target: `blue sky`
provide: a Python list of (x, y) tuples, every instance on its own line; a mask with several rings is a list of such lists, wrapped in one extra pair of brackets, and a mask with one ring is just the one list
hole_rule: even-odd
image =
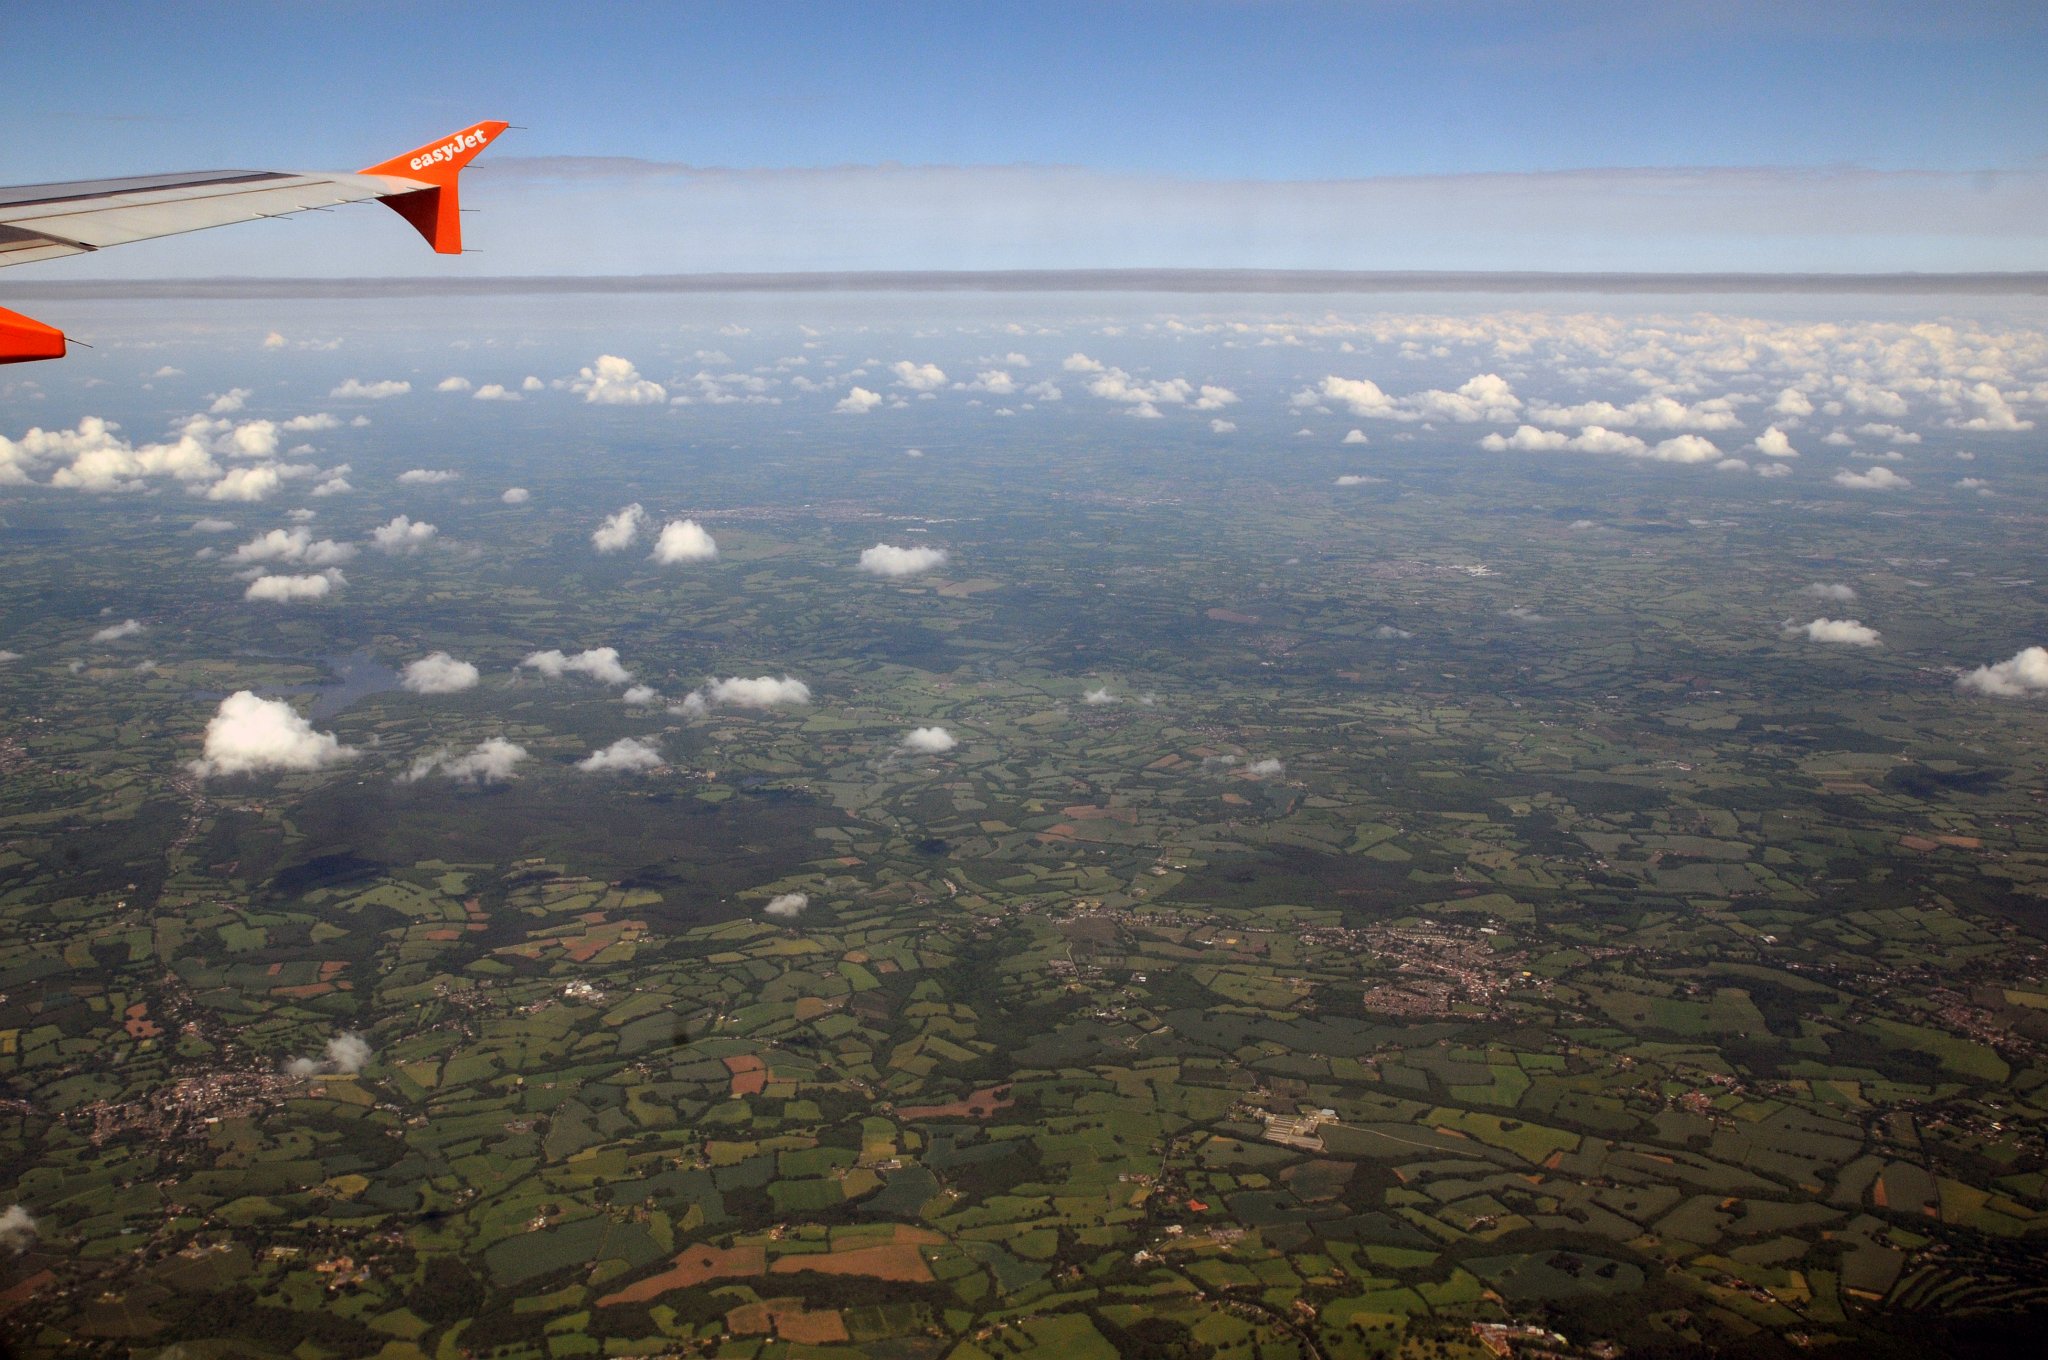
[[(350, 169), (484, 116), (530, 128), (491, 151), (502, 193), (478, 192), (496, 273), (687, 269), (1223, 264), (1411, 268), (1591, 268), (2042, 268), (2041, 178), (2048, 173), (2048, 8), (2037, 4), (1702, 5), (1457, 3), (1041, 3), (1026, 4), (363, 4), (69, 5), (9, 13), (0, 63), (0, 183), (219, 166)], [(326, 253), (260, 229), (214, 243), (37, 269), (38, 277), (216, 272), (334, 272)], [(616, 156), (725, 171), (726, 200), (707, 205), (701, 177), (641, 170), (618, 181), (643, 220), (592, 220), (593, 166), (525, 158)], [(1653, 194), (1681, 205), (1661, 224), (1601, 209), (1616, 183), (1640, 206), (1642, 179), (1556, 178), (1557, 172), (1676, 170)], [(351, 273), (430, 268), (375, 242)], [(1839, 243), (1826, 228), (1847, 170), (1880, 177), (1857, 181)], [(1319, 196), (1312, 186), (1403, 178), (1402, 192)], [(842, 182), (865, 167), (929, 167), (914, 187), (890, 170), (861, 189)], [(1527, 206), (1542, 226), (1518, 235), (1506, 221)], [(765, 188), (742, 204), (730, 189), (746, 176)], [(1364, 215), (1376, 228), (1354, 246), (1345, 229)], [(572, 194), (552, 177), (571, 168), (584, 186)], [(1417, 179), (1442, 191), (1419, 210)], [(769, 241), (740, 224), (777, 220)], [(842, 181), (817, 198), (821, 170)], [(298, 238), (344, 241), (323, 226)], [(665, 243), (660, 222), (692, 233)]]

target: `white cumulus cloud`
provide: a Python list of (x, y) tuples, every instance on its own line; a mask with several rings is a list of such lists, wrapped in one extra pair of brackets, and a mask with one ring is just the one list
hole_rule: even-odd
[(592, 365), (584, 368), (568, 384), (569, 390), (581, 394), (587, 403), (614, 405), (644, 405), (666, 403), (668, 395), (664, 386), (642, 377), (631, 361), (615, 355), (601, 355)]
[(591, 536), (594, 548), (602, 555), (623, 550), (634, 542), (647, 518), (644, 508), (636, 502), (626, 506), (616, 513), (605, 518)]
[(579, 673), (606, 685), (624, 685), (632, 683), (633, 675), (620, 664), (616, 647), (605, 646), (567, 655), (557, 648), (532, 652), (519, 662), (522, 667), (531, 668), (550, 678), (558, 678), (569, 673)]
[(912, 729), (900, 742), (901, 749), (914, 753), (935, 754), (946, 752), (955, 748), (958, 743), (948, 730), (940, 726), (925, 726)]
[(266, 700), (245, 689), (223, 699), (205, 731), (202, 758), (189, 766), (200, 777), (282, 771), (311, 771), (355, 757), (359, 752), (342, 744), (334, 735), (317, 731), (284, 700)]
[(455, 658), (447, 651), (435, 651), (406, 665), (401, 674), (402, 687), (416, 694), (433, 695), (456, 693), (476, 687), (480, 680), (480, 672), (475, 665)]
[(411, 392), (411, 382), (402, 380), (378, 380), (366, 382), (351, 377), (332, 390), (329, 395), (335, 399), (353, 399), (384, 400)]
[(503, 782), (513, 779), (516, 766), (530, 757), (526, 748), (501, 737), (494, 737), (457, 756), (445, 748), (417, 758), (406, 772), (399, 777), (400, 783), (414, 783), (437, 773), (462, 784), (487, 784)]
[(460, 473), (448, 470), (414, 468), (397, 475), (396, 481), (402, 485), (435, 485), (453, 482), (460, 478)]
[(1957, 683), (1965, 691), (1996, 697), (2018, 697), (2048, 691), (2048, 647), (2030, 646), (2004, 661), (1979, 667), (1965, 675)]
[(1913, 483), (1886, 467), (1879, 466), (1864, 472), (1855, 472), (1845, 468), (1837, 471), (1831, 479), (1836, 485), (1849, 489), (1886, 491), (1910, 487)]
[(941, 567), (949, 558), (945, 550), (922, 546), (901, 547), (879, 542), (861, 553), (857, 563), (858, 569), (873, 575), (893, 578), (910, 576)]
[(415, 553), (438, 535), (437, 527), (432, 523), (412, 521), (408, 515), (400, 514), (385, 524), (374, 529), (371, 538), (373, 546), (382, 552), (394, 555)]
[(21, 1204), (12, 1204), (0, 1213), (0, 1247), (18, 1255), (28, 1251), (35, 1243), (39, 1234), (39, 1227), (34, 1217)]
[(296, 527), (289, 530), (273, 529), (239, 546), (228, 560), (245, 563), (278, 562), (300, 563), (318, 567), (339, 565), (352, 560), (357, 554), (356, 546), (330, 539), (314, 540), (309, 529)]
[(899, 360), (890, 366), (890, 371), (895, 377), (896, 385), (913, 391), (924, 392), (936, 391), (945, 385), (947, 378), (943, 370), (931, 363), (918, 363), (908, 360)]
[(1792, 446), (1786, 433), (1777, 426), (1773, 425), (1768, 428), (1753, 441), (1753, 447), (1760, 453), (1768, 457), (1783, 458), (1798, 457), (1798, 451)]
[(371, 1047), (359, 1034), (344, 1031), (328, 1041), (322, 1058), (296, 1058), (287, 1063), (284, 1069), (287, 1075), (299, 1078), (307, 1078), (324, 1075), (352, 1075), (362, 1070), (372, 1055)]
[(120, 623), (103, 627), (92, 634), (91, 641), (95, 643), (105, 643), (120, 640), (137, 635), (145, 631), (145, 626), (137, 620), (130, 618)]
[(833, 409), (835, 413), (850, 414), (866, 414), (881, 404), (883, 399), (878, 393), (857, 385), (851, 387), (847, 395), (836, 403)]
[(651, 556), (655, 562), (666, 565), (713, 560), (718, 556), (717, 544), (711, 535), (692, 519), (667, 522), (655, 543)]
[(1803, 625), (1796, 625), (1790, 630), (1793, 636), (1802, 636), (1812, 641), (1831, 644), (1870, 647), (1878, 646), (1882, 638), (1880, 632), (1853, 619), (1841, 619), (1817, 618)]
[(777, 919), (793, 919), (800, 916), (809, 905), (809, 896), (799, 891), (775, 895), (763, 908), (764, 914)]
[(341, 571), (331, 568), (321, 573), (290, 575), (268, 574), (258, 576), (249, 582), (244, 595), (245, 600), (275, 603), (291, 603), (326, 598), (339, 586), (347, 584)]
[(665, 760), (657, 746), (638, 738), (624, 737), (593, 753), (577, 764), (577, 769), (591, 773), (637, 773), (653, 769), (663, 764)]
[(811, 690), (805, 683), (787, 675), (779, 679), (766, 675), (749, 678), (736, 676), (709, 681), (700, 692), (708, 703), (745, 708), (762, 709), (785, 705), (804, 705), (810, 702)]

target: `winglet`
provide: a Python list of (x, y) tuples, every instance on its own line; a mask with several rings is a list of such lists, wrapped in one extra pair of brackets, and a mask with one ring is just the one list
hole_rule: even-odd
[(62, 358), (66, 353), (66, 338), (59, 329), (0, 307), (0, 364)]
[(431, 186), (386, 197), (382, 201), (412, 224), (438, 253), (459, 254), (462, 248), (457, 186), (459, 172), (510, 125), (501, 121), (485, 121), (358, 172), (362, 174), (388, 176), (423, 182)]

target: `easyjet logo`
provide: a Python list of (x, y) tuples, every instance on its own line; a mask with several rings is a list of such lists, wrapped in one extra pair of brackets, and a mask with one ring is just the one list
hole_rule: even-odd
[(409, 167), (417, 171), (431, 165), (454, 159), (459, 153), (478, 149), (487, 144), (491, 137), (480, 130), (459, 135), (431, 151), (412, 157), (409, 162)]

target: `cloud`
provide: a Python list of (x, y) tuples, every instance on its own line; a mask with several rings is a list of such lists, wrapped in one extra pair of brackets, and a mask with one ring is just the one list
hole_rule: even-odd
[(579, 673), (606, 685), (625, 685), (632, 682), (632, 674), (619, 663), (617, 648), (608, 646), (581, 651), (573, 655), (566, 655), (558, 649), (532, 652), (519, 663), (522, 667), (535, 669), (548, 678), (558, 678), (568, 673)]
[(1370, 443), (1370, 439), (1361, 429), (1353, 428), (1339, 441), (1343, 445), (1364, 445)]
[(239, 412), (244, 408), (247, 398), (253, 395), (253, 390), (244, 388), (232, 388), (227, 392), (214, 397), (208, 410), (208, 414), (217, 415)]
[(411, 692), (424, 695), (440, 695), (460, 692), (476, 687), (480, 681), (480, 673), (476, 665), (456, 659), (446, 651), (436, 651), (406, 665), (401, 674), (402, 687)]
[(660, 701), (660, 694), (651, 686), (643, 684), (636, 684), (627, 688), (620, 696), (621, 702), (630, 705), (651, 705)]
[(1374, 628), (1371, 635), (1376, 640), (1397, 640), (1408, 639), (1414, 636), (1413, 632), (1388, 624), (1381, 624)]
[(285, 701), (263, 699), (244, 689), (223, 699), (204, 733), (203, 756), (188, 767), (200, 777), (282, 771), (312, 771), (355, 757), (359, 752), (342, 744), (333, 734), (318, 732)]
[(1772, 425), (1753, 440), (1753, 447), (1763, 455), (1776, 458), (1789, 458), (1798, 456), (1798, 451), (1792, 446), (1788, 437), (1778, 426)]
[[(1088, 391), (1097, 397), (1134, 406), (1134, 413), (1149, 418), (1161, 418), (1154, 403), (1179, 405), (1188, 403), (1194, 392), (1194, 386), (1184, 378), (1149, 381), (1137, 379), (1120, 368), (1110, 367), (1100, 371), (1088, 384)], [(1217, 409), (1226, 403), (1219, 402), (1199, 409)]]
[(14, 650), (0, 649), (0, 664), (11, 663), (22, 659), (24, 654)]
[(265, 499), (281, 487), (284, 480), (283, 469), (277, 465), (232, 468), (203, 492), (206, 500), (220, 502), (257, 502)]
[(860, 386), (853, 386), (844, 398), (837, 402), (833, 409), (835, 413), (850, 414), (866, 414), (882, 403), (880, 394)]
[(473, 393), (473, 400), (499, 402), (518, 402), (524, 400), (519, 393), (510, 390), (503, 385), (491, 382), (480, 387)]
[(409, 516), (401, 514), (372, 531), (371, 542), (376, 549), (387, 554), (396, 555), (415, 553), (437, 536), (437, 527), (432, 523), (412, 521)]
[(219, 476), (207, 438), (215, 423), (196, 417), (170, 442), (136, 445), (118, 435), (119, 424), (91, 416), (82, 418), (73, 430), (31, 428), (18, 440), (0, 436), (0, 485), (28, 485), (41, 465), (69, 459), (50, 476), (48, 485), (91, 492), (141, 491), (149, 478), (165, 476), (190, 484)]
[(1873, 647), (1879, 645), (1882, 636), (1879, 632), (1854, 619), (1842, 620), (1818, 618), (1804, 625), (1795, 625), (1788, 630), (1790, 636), (1802, 636), (1814, 642), (1862, 647)]
[(1814, 583), (1804, 588), (1800, 593), (1808, 597), (1827, 601), (1848, 602), (1856, 600), (1858, 596), (1854, 588), (1846, 584), (1834, 583)]
[(1251, 777), (1261, 779), (1278, 777), (1284, 774), (1285, 770), (1284, 762), (1277, 758), (1268, 757), (1244, 765), (1244, 773)]
[(712, 680), (703, 687), (701, 694), (708, 703), (745, 708), (762, 709), (783, 705), (805, 705), (811, 701), (811, 689), (803, 682), (787, 675), (778, 679), (766, 675), (752, 678), (734, 677)]
[(718, 547), (713, 537), (691, 518), (669, 522), (664, 526), (655, 544), (651, 557), (656, 563), (666, 565), (714, 560), (718, 557)]
[(1006, 396), (1014, 394), (1019, 390), (1017, 382), (1011, 374), (1001, 369), (992, 369), (979, 372), (973, 381), (954, 385), (960, 390), (979, 391), (998, 396)]
[(366, 1041), (356, 1033), (344, 1031), (328, 1041), (321, 1059), (299, 1058), (289, 1061), (283, 1069), (287, 1075), (301, 1079), (325, 1075), (352, 1075), (361, 1071), (372, 1057), (372, 1050)]
[(1800, 418), (1811, 416), (1815, 409), (1809, 397), (1797, 388), (1788, 387), (1780, 391), (1771, 408), (1773, 414), (1790, 418)]
[(632, 362), (619, 356), (601, 355), (592, 366), (583, 368), (568, 384), (569, 390), (583, 395), (587, 403), (614, 405), (641, 405), (666, 403), (668, 394), (664, 387), (642, 377)]
[(303, 527), (289, 529), (273, 529), (239, 546), (230, 556), (229, 561), (248, 563), (267, 562), (290, 562), (322, 567), (338, 565), (352, 560), (357, 554), (356, 546), (330, 539), (312, 540), (311, 531)]
[(1952, 418), (1947, 422), (1951, 427), (1963, 430), (1989, 432), (2020, 432), (2034, 429), (2034, 421), (2020, 419), (2012, 409), (2006, 397), (1990, 382), (1978, 382), (1955, 394), (1954, 403), (1972, 408), (1978, 413), (1963, 419)]
[(1079, 351), (1068, 356), (1062, 363), (1062, 368), (1069, 373), (1100, 373), (1105, 371), (1105, 365)]
[(805, 911), (809, 904), (809, 896), (799, 891), (775, 895), (763, 908), (764, 914), (777, 919), (795, 919)]
[(1908, 431), (1895, 424), (1885, 423), (1867, 423), (1857, 427), (1855, 433), (1872, 439), (1882, 439), (1892, 444), (1912, 446), (1921, 444), (1923, 440), (1920, 434)]
[(857, 565), (858, 569), (873, 575), (889, 578), (906, 577), (934, 569), (947, 563), (948, 554), (945, 550), (922, 546), (900, 547), (884, 543), (878, 543), (860, 553)]
[(1724, 430), (1737, 427), (1740, 422), (1727, 398), (1718, 398), (1688, 406), (1666, 395), (1656, 395), (1618, 406), (1602, 400), (1568, 407), (1542, 403), (1531, 404), (1529, 417), (1549, 424), (1586, 426), (1594, 424), (1623, 428)]
[(34, 1217), (21, 1204), (12, 1204), (0, 1213), (0, 1246), (18, 1256), (30, 1249), (35, 1243), (39, 1234), (39, 1227)]
[(411, 392), (411, 382), (402, 380), (379, 380), (366, 383), (351, 376), (328, 394), (334, 399), (384, 400)]
[(2048, 691), (2048, 649), (2041, 646), (2029, 646), (2005, 661), (1980, 667), (1963, 676), (1957, 683), (1962, 690), (1993, 697), (2018, 697)]
[(525, 748), (500, 736), (485, 740), (461, 755), (453, 755), (445, 748), (417, 758), (406, 772), (399, 777), (400, 783), (413, 783), (437, 773), (457, 782), (469, 784), (493, 784), (513, 779), (516, 765), (531, 757)]
[(954, 749), (958, 743), (948, 730), (939, 726), (925, 726), (912, 729), (900, 742), (900, 748), (908, 752), (926, 754), (940, 754)]
[(503, 503), (510, 505), (526, 504), (530, 499), (531, 493), (526, 487), (509, 487), (502, 493), (500, 498)]
[(657, 768), (665, 762), (657, 746), (638, 738), (624, 737), (593, 753), (576, 764), (579, 770), (589, 773), (638, 773)]
[(234, 521), (215, 517), (206, 517), (195, 521), (192, 527), (192, 532), (211, 534), (233, 531), (237, 526)]
[[(1659, 453), (1639, 437), (1594, 425), (1588, 426), (1574, 437), (1559, 431), (1547, 431), (1522, 423), (1512, 435), (1489, 434), (1481, 439), (1480, 447), (1488, 452), (1517, 451), (1559, 451), (1614, 455), (1643, 459), (1660, 459)], [(1718, 456), (1711, 443), (1688, 435), (1710, 452), (1701, 456)], [(1685, 461), (1701, 461), (1696, 457)], [(1674, 439), (1666, 444), (1680, 443)]]
[(1372, 484), (1379, 484), (1384, 482), (1384, 478), (1361, 474), (1341, 474), (1333, 480), (1335, 485), (1341, 487), (1353, 487)]
[(1644, 456), (1651, 460), (1684, 464), (1708, 462), (1718, 463), (1722, 461), (1723, 454), (1710, 440), (1698, 435), (1687, 434), (1664, 440), (1650, 448)]
[(895, 375), (895, 385), (914, 391), (923, 392), (936, 391), (945, 385), (948, 376), (933, 363), (918, 364), (908, 360), (900, 360), (890, 365), (890, 372)]
[(1198, 387), (1196, 398), (1191, 405), (1191, 409), (1197, 411), (1210, 411), (1219, 410), (1240, 401), (1240, 397), (1231, 389), (1213, 384), (1203, 384)]
[(436, 386), (435, 391), (445, 393), (461, 393), (471, 391), (473, 386), (470, 380), (458, 375), (448, 377), (440, 381)]
[(1087, 690), (1082, 697), (1082, 703), (1089, 705), (1107, 705), (1119, 703), (1119, 700), (1106, 686)]
[(401, 473), (396, 478), (397, 483), (403, 485), (433, 485), (444, 484), (459, 480), (461, 473), (449, 470), (439, 470), (415, 468)]
[(316, 413), (289, 418), (279, 428), (288, 433), (306, 433), (326, 431), (338, 428), (341, 422), (333, 415), (326, 413)]
[(1496, 374), (1478, 374), (1454, 391), (1432, 389), (1396, 399), (1390, 396), (1371, 380), (1326, 376), (1317, 387), (1296, 393), (1292, 403), (1298, 407), (1311, 407), (1329, 403), (1343, 406), (1360, 418), (1404, 421), (1447, 420), (1463, 424), (1482, 421), (1503, 422), (1514, 418), (1524, 405), (1507, 381)]
[(623, 550), (634, 542), (647, 518), (646, 512), (640, 503), (635, 502), (626, 506), (616, 513), (605, 518), (590, 537), (594, 547), (601, 555)]
[(250, 581), (245, 591), (244, 600), (277, 603), (288, 603), (326, 598), (336, 587), (346, 584), (346, 579), (340, 571), (331, 568), (322, 573), (293, 575), (261, 575)]
[(1234, 422), (1220, 418), (1211, 420), (1209, 427), (1213, 434), (1226, 434), (1235, 433), (1238, 428)]
[(310, 494), (315, 497), (324, 497), (348, 493), (354, 490), (352, 485), (345, 477), (335, 476), (322, 481), (311, 490)]
[(95, 643), (105, 643), (125, 639), (139, 634), (145, 631), (145, 625), (131, 617), (120, 623), (101, 628), (92, 634), (91, 641)]
[(1882, 466), (1872, 468), (1865, 472), (1854, 472), (1846, 468), (1838, 470), (1831, 479), (1837, 485), (1849, 489), (1886, 491), (1910, 487), (1913, 483), (1887, 468)]

